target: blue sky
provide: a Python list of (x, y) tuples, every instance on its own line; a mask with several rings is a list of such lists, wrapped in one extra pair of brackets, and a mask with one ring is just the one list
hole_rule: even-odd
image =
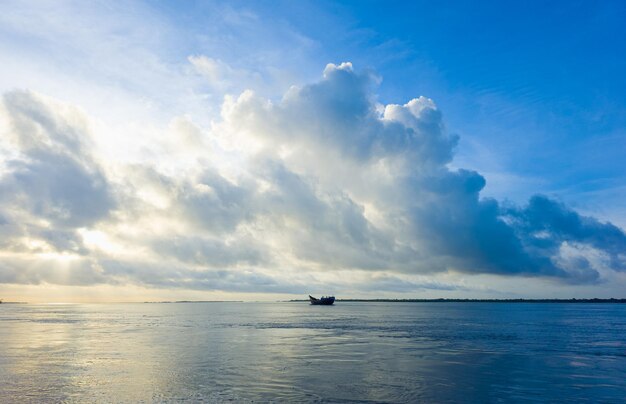
[[(536, 192), (550, 193), (582, 209), (623, 223), (624, 205), (616, 195), (623, 195), (625, 168), (620, 159), (625, 143), (626, 105), (626, 31), (623, 26), (626, 10), (624, 2), (479, 2), (451, 2), (443, 5), (431, 2), (230, 2), (231, 8), (249, 10), (264, 29), (244, 32), (233, 27), (234, 49), (204, 44), (196, 37), (214, 35), (214, 28), (205, 23), (222, 7), (202, 2), (183, 5), (157, 4), (170, 20), (186, 25), (185, 39), (191, 39), (178, 56), (206, 47), (222, 55), (224, 60), (247, 67), (253, 66), (263, 60), (288, 59), (286, 64), (300, 71), (296, 80), (312, 80), (318, 73), (320, 61), (351, 61), (356, 67), (373, 69), (385, 82), (377, 90), (380, 101), (399, 103), (420, 94), (435, 99), (445, 115), (449, 130), (463, 136), (457, 157), (461, 165), (497, 175), (485, 192), (497, 196), (521, 200)], [(293, 45), (300, 40), (305, 46)]]
[(626, 169), (621, 157), (626, 149), (626, 31), (624, 2), (409, 2), (258, 1), (254, 2), (17, 2), (0, 5), (0, 90), (2, 94), (0, 156), (0, 290), (7, 299), (50, 301), (216, 298), (270, 299), (326, 291), (350, 296), (497, 297), (616, 297), (626, 284)]

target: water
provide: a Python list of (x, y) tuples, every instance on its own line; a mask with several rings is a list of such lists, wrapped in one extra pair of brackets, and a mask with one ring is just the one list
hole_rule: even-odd
[(626, 305), (606, 304), (390, 303), (338, 303), (334, 306), (311, 306), (305, 303), (226, 303), (67, 305), (0, 305), (0, 402), (167, 402), (171, 401), (242, 402), (507, 402), (544, 401), (621, 402), (626, 396)]

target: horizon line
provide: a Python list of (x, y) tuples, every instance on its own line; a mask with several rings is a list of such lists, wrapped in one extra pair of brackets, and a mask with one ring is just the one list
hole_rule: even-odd
[[(626, 303), (626, 298), (618, 298), (612, 297), (610, 298), (374, 298), (370, 299), (354, 298), (348, 298), (336, 299), (337, 302), (389, 302), (435, 303), (439, 302), (448, 303), (522, 303)], [(289, 300), (179, 300), (147, 301), (95, 301), (73, 302), (38, 302), (16, 301), (2, 301), (2, 304), (31, 304), (35, 305), (40, 304), (65, 304), (69, 305), (74, 304), (159, 304), (192, 303), (279, 303), (302, 302), (309, 302), (309, 299), (291, 299)]]

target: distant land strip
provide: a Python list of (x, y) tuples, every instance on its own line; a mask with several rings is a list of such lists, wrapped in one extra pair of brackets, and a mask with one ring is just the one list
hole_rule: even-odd
[[(614, 298), (605, 299), (601, 298), (579, 299), (574, 298), (570, 299), (449, 299), (440, 298), (436, 299), (336, 299), (336, 302), (394, 302), (403, 303), (407, 302), (412, 303), (626, 303), (626, 298), (622, 298), (618, 299)], [(289, 302), (308, 302), (308, 299), (293, 299)]]

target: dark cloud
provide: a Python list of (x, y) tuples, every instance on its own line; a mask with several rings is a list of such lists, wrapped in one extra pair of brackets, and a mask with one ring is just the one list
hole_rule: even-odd
[(591, 247), (602, 252), (608, 256), (610, 268), (617, 271), (626, 271), (626, 234), (618, 227), (610, 223), (603, 223), (592, 217), (583, 216), (559, 202), (552, 200), (545, 196), (537, 195), (531, 198), (527, 206), (523, 208), (511, 208), (504, 211), (505, 215), (512, 219), (512, 223), (520, 237), (528, 248), (546, 254), (554, 253), (562, 243)]

